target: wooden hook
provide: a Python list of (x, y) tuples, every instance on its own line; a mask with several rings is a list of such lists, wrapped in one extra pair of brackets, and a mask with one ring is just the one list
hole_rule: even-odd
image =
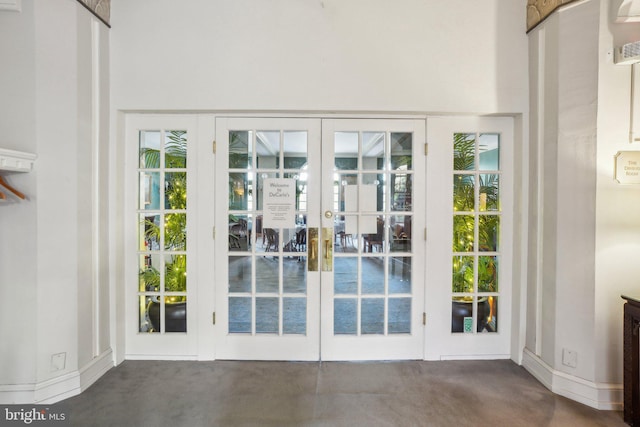
[[(26, 196), (21, 192), (16, 189), (7, 183), (3, 176), (0, 175), (0, 185), (4, 187), (11, 192), (21, 199), (26, 199)], [(6, 196), (4, 197), (0, 196), (0, 198), (6, 198)]]

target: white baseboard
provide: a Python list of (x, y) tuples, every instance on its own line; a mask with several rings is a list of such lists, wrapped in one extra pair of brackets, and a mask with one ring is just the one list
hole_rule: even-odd
[(48, 380), (33, 384), (4, 385), (0, 386), (0, 403), (5, 404), (51, 404), (76, 395), (87, 389), (98, 379), (114, 366), (112, 351), (110, 349), (93, 359), (86, 365), (79, 370), (68, 373)]
[(621, 411), (623, 408), (623, 384), (616, 384), (596, 383), (553, 369), (539, 357), (525, 348), (523, 352), (522, 366), (547, 388), (557, 394), (599, 410), (614, 410)]
[(150, 360), (173, 361), (197, 361), (199, 356), (195, 355), (169, 355), (147, 354), (125, 354), (125, 360)]

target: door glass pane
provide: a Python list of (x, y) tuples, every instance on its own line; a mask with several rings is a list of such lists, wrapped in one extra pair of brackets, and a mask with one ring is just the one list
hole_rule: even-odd
[(256, 131), (256, 146), (257, 168), (262, 169), (276, 169), (280, 167), (280, 154), (281, 150), (280, 145), (280, 131)]
[(283, 136), (284, 162), (284, 169), (300, 169), (307, 164), (307, 131), (284, 131)]
[(384, 266), (385, 258), (381, 257), (364, 257), (361, 259), (362, 271), (362, 294), (384, 294), (385, 271)]
[(306, 256), (298, 256), (300, 257), (289, 258), (285, 258), (283, 264), (283, 292), (288, 293), (306, 293), (307, 273)]
[(453, 259), (452, 284), (452, 292), (457, 293), (472, 293), (474, 290), (474, 256), (454, 256)]
[(404, 257), (393, 257), (389, 258), (389, 294), (411, 293), (412, 289), (411, 287), (412, 269), (412, 258), (408, 256)]
[(396, 211), (412, 211), (412, 197), (413, 175), (407, 174), (390, 174), (391, 184), (391, 210)]
[(187, 312), (187, 296), (173, 296), (171, 297), (166, 297), (164, 306), (165, 316), (165, 332), (186, 332)]
[(228, 325), (230, 333), (251, 333), (252, 316), (251, 301), (251, 297), (229, 297), (229, 314)]
[(500, 211), (499, 184), (499, 174), (480, 174), (479, 177), (480, 181), (479, 194), (479, 211)]
[(229, 251), (236, 252), (246, 252), (251, 250), (251, 242), (250, 240), (252, 228), (251, 215), (242, 215), (228, 214), (228, 235), (229, 243), (228, 245)]
[(139, 167), (147, 169), (160, 168), (160, 145), (161, 131), (140, 131), (139, 138), (139, 158), (140, 160)]
[(361, 328), (361, 334), (384, 334), (384, 304), (385, 300), (382, 298), (367, 298), (362, 300)]
[(384, 243), (385, 235), (384, 231), (385, 225), (385, 221), (383, 216), (370, 216), (364, 215), (360, 217), (359, 226), (359, 231), (361, 232), (363, 239), (363, 251), (368, 253), (377, 252), (384, 253)]
[(456, 174), (453, 178), (453, 210), (459, 212), (473, 212), (475, 208), (475, 176), (470, 174)]
[(187, 217), (185, 213), (176, 213), (172, 214), (166, 214), (164, 226), (165, 233), (164, 240), (165, 250), (170, 251), (185, 251), (187, 245), (186, 241), (187, 237), (186, 233), (187, 225), (186, 223)]
[(495, 296), (489, 296), (485, 297), (479, 298), (478, 307), (478, 323), (477, 332), (486, 332), (490, 333), (494, 332), (498, 332), (498, 303), (499, 297)]
[(359, 196), (357, 181), (357, 174), (335, 174), (333, 195), (334, 197), (334, 211), (349, 212), (357, 212)]
[(160, 278), (161, 255), (157, 254), (140, 254), (139, 257), (139, 292), (159, 292), (160, 290), (161, 276)]
[(469, 252), (474, 250), (474, 216), (470, 215), (455, 215), (453, 218), (453, 252)]
[(249, 201), (249, 191), (251, 184), (250, 177), (253, 175), (246, 173), (229, 173), (229, 210), (247, 210), (249, 207), (248, 203)]
[(499, 141), (500, 134), (484, 133), (486, 134), (480, 134), (478, 138), (479, 162), (479, 170), (500, 170), (500, 159), (499, 150), (500, 146)]
[(487, 251), (494, 252), (498, 250), (498, 237), (500, 217), (496, 215), (479, 215), (479, 251)]
[(183, 130), (173, 130), (165, 132), (165, 168), (187, 168), (187, 132)]
[(388, 334), (394, 334), (411, 333), (411, 298), (390, 298), (388, 301)]
[[(160, 332), (160, 309), (157, 296), (147, 295), (139, 295), (138, 299), (139, 327), (138, 331), (144, 333), (151, 332)], [(153, 323), (151, 322), (153, 317)]]
[(385, 203), (386, 190), (384, 174), (362, 174), (362, 183), (358, 189), (359, 195), (359, 210), (362, 212), (383, 212), (386, 210)]
[(229, 292), (251, 292), (251, 273), (252, 265), (250, 256), (228, 256), (228, 274)]
[(306, 334), (306, 308), (307, 302), (306, 298), (283, 298), (283, 334)]
[(358, 274), (358, 257), (334, 257), (334, 294), (357, 294)]
[(452, 316), (451, 333), (473, 333), (473, 298), (457, 297), (452, 298)]
[(255, 192), (256, 208), (258, 210), (263, 210), (263, 203), (264, 181), (266, 179), (274, 178), (278, 178), (281, 176), (277, 173), (271, 172), (272, 173), (264, 172), (258, 172), (257, 179), (257, 191)]
[(262, 236), (260, 240), (256, 242), (256, 252), (279, 252), (280, 242), (280, 230), (272, 228), (262, 228)]
[(271, 333), (275, 334), (279, 332), (279, 298), (256, 298), (256, 333)]
[(337, 215), (334, 220), (334, 227), (336, 251), (345, 252), (357, 252), (359, 246), (358, 229), (358, 217), (355, 215)]
[(498, 256), (478, 256), (478, 292), (499, 292), (498, 281)]
[(476, 143), (475, 134), (456, 133), (454, 136), (454, 170), (458, 171), (471, 170), (475, 170), (475, 151)]
[(391, 170), (411, 170), (412, 168), (413, 146), (412, 133), (391, 133)]
[(359, 132), (335, 132), (334, 145), (335, 169), (340, 170), (354, 170), (358, 169), (358, 144)]
[(277, 293), (279, 290), (280, 266), (280, 257), (255, 257), (256, 269), (256, 292), (261, 293)]
[(230, 169), (246, 169), (251, 167), (252, 163), (252, 139), (253, 131), (229, 131), (229, 160), (228, 165)]
[(357, 332), (357, 300), (354, 298), (342, 298), (338, 299), (334, 299), (334, 335), (347, 334), (355, 335)]
[(411, 252), (412, 232), (412, 216), (408, 215), (402, 216), (401, 214), (390, 217), (389, 239), (391, 252)]
[(165, 292), (186, 292), (187, 288), (187, 255), (165, 255), (165, 267), (164, 288)]
[(140, 172), (139, 177), (139, 209), (150, 210), (160, 210), (160, 172)]
[(362, 169), (367, 170), (385, 170), (385, 132), (362, 132)]
[(160, 223), (160, 215), (156, 215), (140, 214), (139, 226), (140, 230), (139, 235), (140, 239), (139, 246), (140, 250), (148, 250), (155, 251), (160, 250), (160, 232), (161, 228)]
[(165, 209), (175, 210), (178, 209), (186, 209), (187, 205), (187, 189), (186, 172), (173, 172), (169, 173), (165, 173), (165, 181), (164, 185), (165, 191)]
[(307, 172), (297, 172), (295, 173), (285, 173), (283, 178), (290, 178), (296, 180), (296, 192), (295, 209), (298, 211), (306, 211), (307, 209), (308, 194), (307, 191)]

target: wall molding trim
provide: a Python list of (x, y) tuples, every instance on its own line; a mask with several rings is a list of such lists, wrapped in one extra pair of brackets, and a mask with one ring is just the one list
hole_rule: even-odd
[(528, 0), (527, 4), (526, 19), (526, 28), (528, 33), (530, 31), (543, 21), (557, 9), (569, 3), (571, 3), (578, 0)]
[(586, 405), (599, 410), (612, 410), (621, 411), (623, 407), (623, 384), (595, 383), (554, 369), (547, 364), (542, 359), (525, 348), (523, 352), (522, 366), (548, 389), (554, 393)]
[(80, 370), (71, 372), (49, 380), (38, 383), (32, 384), (0, 385), (0, 404), (51, 404), (79, 394), (88, 388), (98, 379), (114, 366), (112, 350), (109, 349), (95, 358)]

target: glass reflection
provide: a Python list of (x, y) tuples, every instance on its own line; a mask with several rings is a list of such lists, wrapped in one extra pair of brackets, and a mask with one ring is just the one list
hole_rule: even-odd
[(411, 293), (412, 257), (391, 257), (389, 260), (389, 293), (392, 294)]
[(384, 334), (384, 298), (366, 298), (361, 300), (361, 334)]
[(148, 169), (155, 168), (160, 168), (160, 131), (140, 131), (139, 136), (139, 167)]
[(336, 298), (334, 301), (334, 335), (346, 334), (355, 335), (357, 332), (357, 300), (354, 298)]
[(391, 170), (412, 170), (412, 133), (391, 133)]
[(228, 247), (230, 252), (248, 252), (251, 248), (251, 240), (250, 242), (252, 226), (251, 215), (244, 215), (228, 214), (228, 240), (229, 238)]
[(228, 305), (229, 309), (229, 316), (228, 321), (229, 333), (251, 333), (252, 315), (252, 306), (250, 297), (229, 297)]
[(390, 298), (388, 301), (388, 334), (394, 334), (411, 333), (411, 298)]
[(385, 273), (384, 266), (385, 258), (381, 257), (364, 257), (361, 259), (362, 273), (362, 294), (384, 294), (384, 283)]
[(284, 169), (300, 169), (307, 164), (307, 131), (284, 131), (283, 136), (284, 164)]
[(283, 298), (283, 334), (306, 334), (306, 298)]
[(493, 170), (498, 171), (500, 168), (500, 158), (499, 154), (500, 142), (500, 134), (492, 134), (486, 133), (484, 134), (480, 134), (478, 138), (479, 160), (479, 170)]
[(358, 132), (335, 132), (334, 139), (335, 143), (334, 148), (335, 168), (338, 170), (354, 170), (358, 169), (358, 148), (359, 142), (358, 140), (359, 136)]
[(362, 132), (362, 169), (367, 170), (385, 170), (385, 132)]
[(229, 292), (243, 292), (247, 293), (251, 291), (251, 277), (252, 265), (250, 256), (228, 256), (228, 276)]
[(498, 273), (499, 269), (498, 260), (498, 256), (478, 256), (478, 292), (499, 292), (498, 283)]
[(279, 298), (256, 298), (256, 333), (273, 333), (277, 334), (279, 331)]
[(228, 165), (230, 169), (246, 169), (251, 167), (252, 161), (252, 152), (251, 148), (253, 131), (229, 131), (229, 160)]
[(280, 131), (256, 131), (256, 146), (257, 168), (264, 169), (276, 169), (280, 167), (280, 154), (281, 150), (280, 143)]
[(390, 176), (391, 180), (391, 210), (396, 211), (408, 211), (412, 210), (412, 193), (413, 175), (405, 174), (393, 174)]
[(279, 290), (280, 266), (279, 257), (269, 257), (259, 256), (255, 258), (256, 268), (256, 292), (261, 293), (277, 293)]
[(150, 210), (156, 210), (160, 209), (160, 172), (139, 172), (139, 209)]
[(334, 294), (357, 294), (358, 276), (358, 257), (334, 257)]

